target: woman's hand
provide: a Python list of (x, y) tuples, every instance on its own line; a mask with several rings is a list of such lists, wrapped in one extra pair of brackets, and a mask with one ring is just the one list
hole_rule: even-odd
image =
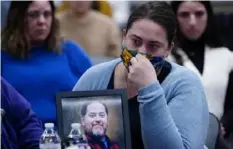
[(155, 81), (157, 81), (157, 77), (156, 72), (153, 66), (149, 60), (144, 56), (140, 54), (137, 54), (136, 57), (131, 58), (130, 63), (131, 61), (131, 65), (129, 67), (128, 80), (135, 84), (137, 88), (138, 89), (142, 88), (146, 86)]

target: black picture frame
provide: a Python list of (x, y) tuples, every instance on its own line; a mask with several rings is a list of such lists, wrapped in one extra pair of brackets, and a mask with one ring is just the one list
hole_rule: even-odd
[[(109, 100), (116, 100), (120, 98), (121, 102), (120, 100), (121, 105), (120, 106), (121, 110), (117, 109), (122, 112), (122, 123), (123, 131), (121, 130), (123, 134), (124, 146), (126, 146), (122, 148), (127, 149), (132, 149), (131, 144), (131, 140), (130, 127), (128, 109), (128, 98), (127, 93), (125, 89), (114, 89), (110, 90), (105, 90), (85, 91), (77, 91), (61, 92), (57, 93), (56, 98), (57, 120), (58, 132), (61, 139), (65, 139), (67, 136), (67, 131), (64, 131), (64, 115), (63, 110), (64, 112), (63, 105), (63, 101), (67, 101), (72, 100), (78, 102), (78, 101), (83, 102), (84, 100), (83, 98), (92, 98), (96, 97), (97, 99), (101, 97), (111, 97), (113, 98)], [(89, 99), (85, 100), (86, 101), (91, 101)], [(96, 100), (94, 99), (90, 99), (92, 100)]]

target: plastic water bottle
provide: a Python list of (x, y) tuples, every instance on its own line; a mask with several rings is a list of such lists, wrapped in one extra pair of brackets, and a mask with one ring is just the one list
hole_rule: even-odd
[(81, 126), (80, 123), (73, 123), (72, 122), (71, 127), (72, 128), (68, 136), (69, 140), (73, 141), (71, 142), (70, 143), (71, 146), (68, 148), (66, 149), (72, 149), (70, 148), (74, 149), (72, 148), (77, 149), (90, 149), (90, 146), (88, 145), (88, 141), (87, 141), (85, 136), (84, 135), (81, 130)]
[(61, 149), (61, 140), (58, 134), (55, 130), (54, 128), (54, 124), (52, 123), (46, 123), (45, 125), (45, 129), (40, 139), (40, 149)]

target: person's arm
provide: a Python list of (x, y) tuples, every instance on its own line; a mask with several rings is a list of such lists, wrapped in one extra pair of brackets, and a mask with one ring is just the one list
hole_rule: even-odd
[(43, 132), (43, 127), (42, 129), (41, 121), (38, 120), (35, 114), (31, 109), (30, 105), (24, 97), (23, 97), (8, 83), (2, 78), (1, 79), (1, 84), (8, 101), (8, 107), (7, 111), (12, 121), (11, 125), (15, 128), (16, 134), (18, 135), (19, 141), (17, 141), (21, 144), (19, 144), (20, 148), (27, 149), (39, 149), (39, 140)]
[[(204, 148), (205, 140), (207, 135), (208, 127), (208, 119), (209, 115), (204, 90), (199, 79), (193, 73), (189, 72), (189, 74), (185, 74), (181, 73), (175, 75), (169, 80), (166, 80), (162, 83), (169, 85), (171, 89), (167, 92), (173, 93), (171, 99), (166, 99), (165, 94), (163, 89), (158, 82), (154, 82), (150, 84), (143, 88), (139, 89), (138, 96), (138, 101), (140, 104), (140, 113), (142, 133), (143, 142), (146, 149), (158, 148), (175, 149), (200, 149)], [(172, 84), (168, 82), (172, 80)]]
[(111, 22), (110, 27), (109, 25), (108, 37), (108, 41), (109, 45), (107, 50), (106, 53), (107, 51), (107, 56), (112, 57), (120, 58), (118, 57), (120, 57), (121, 45), (121, 36), (120, 32), (118, 28), (114, 22)]
[(92, 63), (89, 57), (80, 46), (73, 41), (64, 41), (63, 48), (64, 51), (67, 55), (68, 60), (71, 68), (75, 75), (78, 77), (82, 76), (83, 73), (92, 66)]

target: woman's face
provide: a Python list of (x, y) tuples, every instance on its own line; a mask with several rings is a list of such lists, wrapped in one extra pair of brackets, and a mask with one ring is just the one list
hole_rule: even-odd
[(196, 2), (189, 1), (185, 2), (182, 2), (178, 8), (177, 13), (177, 18), (180, 28), (181, 32), (185, 35), (184, 36), (190, 40), (196, 40), (202, 36), (202, 35), (205, 31), (207, 25), (207, 21), (208, 17), (206, 7), (205, 9), (204, 5), (199, 2)]
[(45, 40), (48, 36), (50, 34), (52, 23), (52, 9), (50, 3), (47, 1), (33, 1), (29, 6), (27, 11), (26, 18), (27, 31), (30, 41), (36, 42), (40, 42)]
[(125, 39), (123, 41), (127, 48), (131, 50), (137, 50), (137, 52), (141, 52), (147, 54), (149, 54), (153, 56), (168, 56), (169, 52), (170, 54), (171, 49), (169, 46), (169, 44), (167, 38), (167, 33), (165, 29), (160, 25), (159, 24), (147, 19), (141, 19), (134, 22), (133, 23), (131, 27), (125, 35), (123, 39)]

